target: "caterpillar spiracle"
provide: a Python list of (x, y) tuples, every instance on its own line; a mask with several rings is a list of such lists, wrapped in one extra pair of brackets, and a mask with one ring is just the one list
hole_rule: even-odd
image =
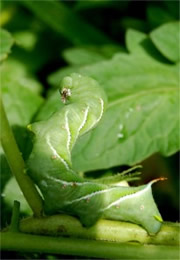
[(73, 170), (71, 160), (71, 151), (78, 138), (96, 126), (101, 119), (107, 104), (107, 99), (103, 90), (94, 79), (73, 73), (69, 76), (64, 78), (61, 84), (61, 98), (65, 106), (58, 109), (48, 120), (34, 123), (28, 127), (34, 133), (33, 142), (33, 148), (28, 160), (29, 174), (39, 188), (43, 196), (44, 202), (44, 210), (46, 214), (65, 213), (78, 217), (83, 225), (87, 226), (91, 226), (100, 218), (133, 222), (142, 226), (150, 233), (156, 233), (160, 229), (161, 223), (161, 216), (152, 197), (151, 185), (155, 180), (145, 185), (137, 187), (126, 187), (120, 186), (115, 183), (108, 184), (85, 179)]

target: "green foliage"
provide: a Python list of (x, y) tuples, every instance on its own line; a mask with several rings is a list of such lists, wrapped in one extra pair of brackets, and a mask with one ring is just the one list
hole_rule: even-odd
[(147, 31), (147, 23), (144, 21), (136, 18), (128, 17), (124, 17), (121, 21), (121, 27), (125, 30), (127, 30), (129, 28), (142, 31), (145, 32), (143, 31)]
[(10, 52), (12, 46), (14, 42), (14, 40), (10, 33), (7, 31), (3, 29), (0, 29), (0, 47), (1, 45), (0, 52), (0, 61), (1, 61), (7, 58), (7, 57)]
[(18, 31), (13, 34), (13, 35), (16, 40), (16, 43), (26, 50), (29, 51), (33, 50), (34, 46), (35, 47), (37, 40), (37, 36), (34, 32), (28, 31)]
[(81, 48), (72, 48), (74, 49), (69, 49), (64, 51), (63, 55), (65, 59), (69, 64), (74, 65), (84, 65), (94, 63), (102, 60), (105, 58), (102, 55), (95, 51)]
[(116, 45), (105, 45), (100, 48), (95, 47), (84, 47), (78, 48), (78, 47), (67, 49), (63, 52), (63, 56), (67, 63), (73, 66), (81, 66), (94, 63), (101, 61), (105, 59), (111, 58), (116, 52), (124, 52), (124, 51), (123, 47)]
[[(75, 44), (89, 44), (89, 42), (92, 44), (99, 44), (111, 42), (101, 31), (99, 31), (87, 23), (82, 19), (75, 13), (74, 13), (63, 4), (65, 3), (58, 2), (54, 0), (49, 1), (45, 1), (43, 5), (39, 2), (29, 1), (22, 1), (22, 4), (26, 6), (42, 19), (46, 23), (51, 27), (70, 41), (71, 41)], [(83, 35), (82, 33), (83, 30)]]
[(21, 212), (25, 214), (30, 215), (32, 214), (32, 211), (26, 201), (23, 194), (22, 193), (19, 187), (15, 178), (13, 177), (9, 179), (3, 191), (4, 203), (11, 208), (13, 208), (14, 199), (13, 201), (12, 198), (13, 198), (20, 202), (21, 204)]
[(114, 3), (113, 2), (108, 0), (102, 1), (83, 1), (79, 0), (81, 1), (76, 1), (75, 8), (75, 10), (82, 10), (86, 9), (95, 8), (110, 7), (114, 5)]
[[(73, 151), (73, 164), (76, 169), (85, 171), (110, 167), (123, 164), (132, 165), (141, 161), (157, 151), (166, 156), (173, 154), (179, 149), (178, 136), (178, 97), (179, 65), (169, 65), (165, 59), (160, 54), (146, 35), (140, 32), (133, 30), (128, 30), (126, 37), (126, 42), (128, 50), (131, 54), (116, 54), (111, 60), (98, 62), (98, 63), (77, 69), (77, 71), (94, 78), (98, 81), (105, 90), (108, 96), (109, 104), (107, 111), (100, 125), (90, 133), (85, 136), (78, 142)], [(58, 85), (63, 74), (61, 70), (49, 78), (49, 82)], [(47, 102), (48, 109), (52, 109)], [(174, 29), (170, 32), (173, 36)], [(43, 114), (40, 111), (42, 119)]]
[[(42, 89), (42, 85), (28, 72), (26, 66), (22, 63), (14, 59), (10, 58), (2, 63), (0, 70), (1, 77), (0, 79), (1, 91), (5, 108), (9, 122), (13, 129), (14, 134), (19, 147), (24, 157), (26, 157), (27, 143), (27, 139), (26, 126), (32, 119), (37, 110), (42, 104), (43, 98), (39, 95)], [(5, 184), (9, 178), (11, 173), (1, 146), (0, 148), (1, 166), (1, 170), (3, 174), (1, 176), (1, 188), (2, 192)]]
[(42, 90), (42, 86), (40, 82), (30, 73), (29, 72), (26, 66), (21, 62), (15, 59), (10, 59), (10, 58), (5, 62), (4, 62), (0, 69), (0, 72), (2, 76), (1, 78), (2, 90), (4, 87), (2, 86), (8, 86), (6, 87), (10, 89), (14, 87), (11, 86), (15, 86), (17, 85), (24, 89), (26, 89), (34, 94), (35, 97), (37, 93), (38, 94), (41, 94)]
[(150, 5), (147, 10), (147, 17), (150, 24), (152, 28), (157, 27), (164, 23), (170, 22), (170, 21), (174, 20), (174, 18), (173, 16), (168, 10), (160, 8), (160, 7), (154, 5)]
[[(175, 22), (166, 24), (163, 25), (151, 32), (150, 36), (153, 42), (160, 52), (171, 61), (174, 62), (178, 62), (180, 59), (179, 45), (180, 39), (180, 22)], [(169, 35), (173, 37), (168, 37)]]
[[(42, 86), (31, 77), (27, 78), (24, 73), (25, 72), (22, 67), (18, 67), (18, 63), (11, 63), (8, 61), (6, 62), (2, 66), (0, 71), (1, 75), (1, 89), (2, 93), (3, 101), (9, 122), (12, 128), (17, 142), (19, 147), (25, 158), (28, 156), (29, 146), (27, 140), (27, 134), (26, 127), (28, 123), (30, 123), (35, 113), (39, 109), (43, 102), (43, 98), (38, 95), (37, 93)], [(3, 174), (1, 174), (1, 190), (10, 176), (10, 169), (7, 163), (5, 156), (1, 147), (0, 148), (1, 166), (1, 170)]]
[(33, 116), (44, 100), (37, 94), (42, 87), (40, 83), (36, 81), (32, 77), (28, 76), (24, 66), (23, 66), (16, 61), (7, 61), (7, 63), (4, 63), (1, 68), (1, 74), (2, 94), (6, 111), (11, 125), (16, 125), (25, 127), (32, 119)]

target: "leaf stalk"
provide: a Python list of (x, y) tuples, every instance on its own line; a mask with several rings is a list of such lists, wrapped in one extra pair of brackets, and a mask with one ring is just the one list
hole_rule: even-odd
[(77, 239), (68, 238), (43, 236), (34, 235), (19, 233), (5, 232), (1, 234), (2, 242), (1, 244), (2, 250), (18, 251), (44, 253), (51, 253), (56, 254), (71, 255), (92, 257), (110, 259), (174, 259), (178, 259), (179, 253), (179, 247), (175, 246), (149, 245), (143, 245), (136, 243), (116, 243), (104, 241), (100, 241)]
[(43, 209), (43, 205), (41, 197), (38, 192), (34, 184), (28, 175), (27, 176), (25, 164), (16, 142), (12, 131), (7, 118), (3, 104), (1, 98), (0, 100), (0, 111), (1, 125), (0, 138), (2, 145), (4, 151), (9, 165), (12, 173), (13, 173), (22, 192), (33, 212), (36, 217), (38, 217), (42, 216)]

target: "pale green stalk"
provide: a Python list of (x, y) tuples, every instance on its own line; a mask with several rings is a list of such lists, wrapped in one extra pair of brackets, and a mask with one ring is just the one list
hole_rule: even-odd
[(2, 241), (1, 244), (2, 250), (30, 252), (45, 253), (56, 254), (71, 255), (91, 257), (110, 259), (174, 259), (178, 259), (179, 255), (179, 248), (175, 246), (149, 245), (143, 245), (136, 243), (115, 243), (103, 241), (99, 241), (80, 239), (65, 238), (59, 237), (60, 238), (46, 236), (42, 236), (26, 234), (9, 232), (1, 233), (1, 237)]
[(2, 100), (0, 100), (0, 111), (1, 125), (0, 138), (2, 145), (4, 151), (8, 162), (12, 172), (14, 175), (18, 183), (20, 188), (24, 195), (35, 216), (39, 217), (42, 215), (43, 209), (42, 204), (42, 200), (34, 184), (28, 175), (27, 175), (24, 161), (20, 152), (17, 145), (11, 129), (3, 106)]
[(18, 232), (19, 230), (19, 223), (20, 209), (20, 205), (19, 201), (14, 201), (14, 205), (11, 219), (10, 230), (12, 232)]
[(20, 231), (27, 233), (36, 234), (48, 235), (55, 236), (69, 236), (79, 238), (89, 239), (110, 241), (119, 242), (124, 242), (135, 241), (139, 242), (143, 244), (150, 244), (173, 245), (179, 245), (179, 224), (169, 223), (163, 223), (160, 231), (154, 236), (149, 236), (145, 229), (144, 229), (138, 225), (126, 222), (106, 220), (100, 219), (96, 224), (89, 228), (83, 227), (81, 223), (75, 218), (71, 216), (65, 215), (55, 215), (38, 219), (36, 218), (29, 218), (25, 219), (20, 222)]

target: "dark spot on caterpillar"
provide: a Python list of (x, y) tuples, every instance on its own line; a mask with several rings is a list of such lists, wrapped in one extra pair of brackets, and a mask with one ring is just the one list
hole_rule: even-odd
[(72, 187), (77, 187), (77, 183), (75, 182), (73, 182), (72, 185)]
[(66, 188), (66, 184), (63, 184), (62, 188), (65, 189)]
[(63, 233), (67, 232), (66, 228), (62, 225), (60, 225), (59, 227), (58, 225), (57, 232), (59, 233)]

